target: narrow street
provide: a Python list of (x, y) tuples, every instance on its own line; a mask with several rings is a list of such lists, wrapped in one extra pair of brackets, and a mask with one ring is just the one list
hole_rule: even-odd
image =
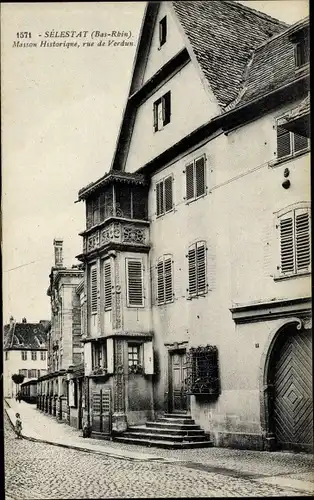
[(5, 416), (5, 487), (6, 495), (10, 500), (35, 499), (100, 498), (179, 497), (227, 497), (238, 496), (242, 497), (259, 496), (301, 496), (307, 493), (285, 488), (260, 483), (247, 477), (232, 477), (228, 474), (215, 473), (172, 463), (163, 463), (155, 461), (132, 461), (45, 444), (26, 440), (17, 440), (6, 414)]

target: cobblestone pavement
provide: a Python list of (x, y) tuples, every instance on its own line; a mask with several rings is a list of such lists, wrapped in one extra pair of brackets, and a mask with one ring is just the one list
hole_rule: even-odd
[(12, 500), (62, 499), (75, 498), (136, 498), (159, 497), (253, 497), (276, 496), (305, 496), (302, 492), (259, 483), (251, 479), (236, 478), (226, 475), (190, 469), (176, 463), (170, 464), (142, 461), (128, 461), (101, 455), (63, 448), (26, 440), (17, 440), (6, 415), (5, 417), (5, 485), (6, 495)]

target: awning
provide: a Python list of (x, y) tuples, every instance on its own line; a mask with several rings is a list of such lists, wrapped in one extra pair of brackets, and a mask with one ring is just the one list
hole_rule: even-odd
[(306, 137), (310, 137), (310, 96), (308, 95), (298, 106), (283, 117), (279, 120), (278, 124), (287, 130), (292, 132)]

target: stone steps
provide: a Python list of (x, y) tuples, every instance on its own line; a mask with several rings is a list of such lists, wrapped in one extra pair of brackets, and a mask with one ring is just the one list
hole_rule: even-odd
[(158, 447), (162, 448), (175, 449), (206, 447), (213, 446), (209, 436), (199, 427), (189, 415), (175, 414), (167, 414), (155, 421), (150, 421), (141, 426), (131, 426), (121, 435), (114, 436), (115, 441), (123, 442), (127, 444), (134, 444)]

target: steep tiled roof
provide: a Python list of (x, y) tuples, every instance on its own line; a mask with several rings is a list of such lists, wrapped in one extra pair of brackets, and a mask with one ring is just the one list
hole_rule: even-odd
[(10, 325), (4, 325), (4, 349), (31, 349), (36, 350), (43, 349), (47, 348), (47, 335), (48, 325), (51, 323), (47, 321), (43, 321), (38, 323), (14, 323), (10, 330)]
[(281, 32), (287, 28), (287, 24), (235, 2), (216, 0), (208, 0), (206, 1), (176, 1), (172, 2), (175, 11), (190, 42), (198, 62), (219, 104), (224, 107), (236, 99), (242, 89), (246, 67), (252, 55), (252, 51), (271, 37)]
[(306, 98), (300, 103), (298, 107), (291, 111), (287, 117), (288, 121), (297, 119), (298, 118), (302, 117), (309, 114), (310, 112), (310, 95), (308, 94)]
[(287, 30), (279, 35), (274, 37), (264, 44), (255, 50), (251, 63), (249, 65), (246, 78), (244, 84), (244, 92), (241, 99), (241, 103), (247, 102), (294, 80), (302, 76), (302, 72), (296, 73), (294, 54), (294, 46), (289, 39), (290, 30)]

